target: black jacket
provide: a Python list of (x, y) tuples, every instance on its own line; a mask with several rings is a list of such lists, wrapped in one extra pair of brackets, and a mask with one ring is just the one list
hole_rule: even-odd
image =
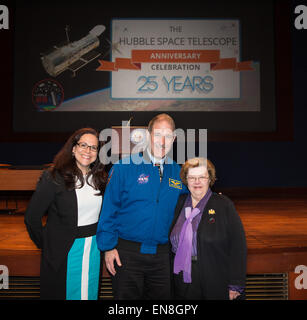
[[(38, 248), (42, 248), (42, 258), (47, 260), (54, 269), (58, 269), (68, 253), (73, 243), (77, 233), (78, 213), (77, 198), (75, 190), (70, 191), (66, 189), (63, 179), (58, 175), (55, 182), (49, 171), (45, 171), (38, 182), (37, 187), (30, 201), (25, 214), (25, 222), (29, 235)], [(47, 222), (45, 226), (42, 225), (42, 217), (47, 213)]]
[[(200, 270), (202, 291), (205, 299), (229, 299), (228, 285), (234, 285), (245, 286), (247, 249), (244, 230), (239, 216), (231, 200), (225, 196), (213, 193), (204, 209), (202, 217), (198, 227), (197, 236), (197, 262)], [(171, 231), (174, 226), (185, 202), (187, 194), (184, 194), (178, 199)]]

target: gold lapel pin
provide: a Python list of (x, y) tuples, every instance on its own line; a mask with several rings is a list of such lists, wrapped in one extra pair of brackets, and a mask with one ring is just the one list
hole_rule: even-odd
[(209, 209), (208, 213), (211, 215), (215, 214), (215, 210), (213, 209)]

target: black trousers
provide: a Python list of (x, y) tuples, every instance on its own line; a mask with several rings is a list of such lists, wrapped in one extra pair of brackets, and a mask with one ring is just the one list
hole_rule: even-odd
[(115, 261), (116, 275), (112, 279), (113, 292), (115, 300), (161, 300), (170, 299), (171, 295), (170, 278), (170, 265), (169, 248), (167, 244), (159, 247), (156, 254), (146, 254), (140, 253), (140, 244), (124, 240), (120, 242), (117, 248), (122, 265), (120, 268)]
[(192, 261), (191, 268), (192, 283), (184, 283), (183, 278), (183, 273), (181, 272), (177, 275), (178, 274), (173, 274), (174, 296), (175, 300), (201, 300), (205, 299), (205, 298), (202, 291), (201, 284), (200, 274), (198, 266), (196, 261)]
[[(191, 271), (192, 283), (184, 283), (183, 278), (183, 274), (181, 271), (178, 275), (173, 273), (173, 295), (174, 299), (179, 300), (213, 300), (211, 299), (218, 300), (229, 300), (228, 286), (224, 290), (222, 289), (220, 295), (213, 298), (205, 294), (205, 293), (201, 285), (201, 280), (202, 274), (197, 261), (192, 261), (191, 267)], [(245, 300), (245, 292), (236, 298), (236, 300)]]

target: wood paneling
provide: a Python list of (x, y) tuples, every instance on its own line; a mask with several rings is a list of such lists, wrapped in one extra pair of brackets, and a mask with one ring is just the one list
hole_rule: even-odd
[(280, 252), (307, 251), (307, 198), (281, 198), (265, 199), (259, 198), (235, 200), (235, 204), (245, 228), (249, 253)]
[(15, 190), (13, 191), (30, 190), (35, 190), (38, 179), (42, 173), (42, 170), (23, 170), (5, 169), (1, 169), (0, 172), (0, 190), (6, 191), (10, 191)]
[[(224, 193), (232, 198), (242, 221), (245, 230), (248, 250), (247, 269), (247, 274), (270, 273), (289, 273), (289, 299), (306, 299), (306, 289), (298, 290), (294, 287), (294, 280), (297, 275), (293, 273), (297, 265), (307, 265), (307, 198), (304, 190), (286, 190), (282, 192), (266, 189), (253, 192), (233, 190), (224, 190)], [(29, 237), (24, 222), (24, 214), (11, 215), (3, 213), (0, 216), (0, 263), (8, 266), (11, 276), (39, 276), (40, 251), (33, 243)], [(36, 173), (29, 181), (33, 189), (40, 172)], [(104, 278), (109, 276), (104, 267), (103, 272)], [(7, 185), (16, 186), (17, 182)], [(25, 181), (19, 184), (25, 186)], [(26, 191), (30, 197), (31, 191)], [(30, 170), (25, 170), (28, 174)]]
[[(262, 199), (246, 199), (236, 200), (235, 204), (245, 229), (248, 249), (248, 273), (275, 272), (292, 272), (297, 265), (307, 265), (307, 200), (302, 198), (294, 199)], [(23, 215), (10, 215), (2, 214), (0, 217), (0, 251), (1, 257), (0, 265), (5, 254), (14, 253), (20, 257), (21, 253), (37, 254), (37, 249), (28, 236), (23, 220)], [(22, 263), (20, 267), (22, 270)]]

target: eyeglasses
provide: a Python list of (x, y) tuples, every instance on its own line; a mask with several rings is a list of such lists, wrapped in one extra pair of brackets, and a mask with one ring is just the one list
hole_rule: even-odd
[(96, 152), (94, 153), (98, 152), (98, 146), (92, 145), (93, 146), (89, 146), (87, 143), (83, 142), (77, 142), (76, 144), (81, 148), (79, 149), (86, 150), (89, 148), (91, 152)]
[(198, 179), (198, 181), (203, 183), (204, 182), (210, 178), (208, 177), (202, 176), (198, 177), (194, 176), (188, 176), (187, 178), (189, 182), (196, 182)]
[(172, 142), (174, 138), (174, 135), (168, 134), (164, 135), (160, 133), (153, 133), (154, 138), (157, 139), (162, 139), (163, 136), (167, 142)]

